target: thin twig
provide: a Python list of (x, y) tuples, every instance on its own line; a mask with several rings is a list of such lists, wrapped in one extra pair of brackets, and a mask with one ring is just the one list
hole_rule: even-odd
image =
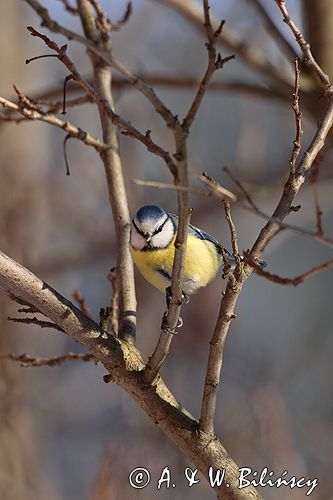
[[(192, 210), (189, 207), (189, 199), (187, 190), (177, 190), (179, 221), (175, 243), (175, 251), (172, 271), (171, 292), (168, 310), (162, 321), (161, 333), (153, 354), (149, 359), (143, 375), (144, 379), (147, 383), (152, 383), (156, 377), (169, 352), (172, 339), (177, 327), (182, 304), (186, 249), (188, 230)], [(175, 157), (177, 169), (174, 173), (174, 182), (176, 186), (188, 187), (188, 159), (186, 141), (193, 121), (198, 111), (207, 87), (208, 83), (214, 72), (222, 66), (226, 60), (222, 60), (221, 56), (216, 54), (215, 44), (223, 26), (223, 21), (214, 33), (210, 20), (208, 0), (203, 0), (203, 4), (208, 54), (208, 66), (189, 111), (181, 124), (176, 119), (172, 125), (176, 147)]]
[(69, 0), (57, 0), (63, 3), (66, 11), (73, 15), (78, 15), (78, 11), (77, 8), (73, 7), (69, 2)]
[(247, 0), (253, 4), (259, 13), (267, 27), (269, 35), (276, 40), (276, 41), (281, 47), (285, 53), (289, 60), (293, 60), (298, 57), (297, 51), (295, 49), (289, 42), (289, 40), (285, 37), (272, 19), (266, 8), (263, 3), (259, 0)]
[[(323, 118), (318, 127), (310, 145), (304, 153), (295, 171), (291, 171), (288, 179), (285, 185), (279, 202), (273, 214), (273, 218), (282, 221), (290, 212), (292, 208), (292, 202), (299, 191), (317, 156), (324, 145), (327, 136), (332, 127), (333, 121), (333, 88), (328, 76), (322, 70), (314, 59), (308, 44), (293, 21), (291, 20), (283, 0), (275, 0), (283, 16), (283, 19), (290, 28), (303, 53), (303, 61), (314, 73), (320, 80), (324, 89), (325, 95), (328, 101), (328, 105)], [(262, 229), (258, 237), (251, 250), (251, 255), (254, 260), (258, 259), (265, 248), (281, 227), (278, 222), (269, 221)], [(318, 240), (322, 239), (321, 235), (317, 235)]]
[(52, 367), (61, 365), (68, 361), (76, 360), (85, 362), (94, 361), (97, 363), (97, 361), (93, 354), (79, 354), (71, 352), (62, 356), (51, 358), (35, 357), (25, 354), (16, 354), (12, 353), (6, 354), (0, 354), (0, 360), (10, 360), (15, 362), (19, 362), (22, 367), (35, 367), (48, 366)]
[(215, 196), (220, 199), (227, 199), (233, 203), (236, 203), (240, 208), (265, 220), (276, 223), (282, 229), (294, 231), (307, 237), (313, 238), (325, 245), (333, 248), (333, 240), (326, 237), (324, 235), (318, 234), (318, 231), (313, 231), (282, 221), (276, 217), (273, 217), (261, 211), (249, 196), (245, 189), (234, 177), (230, 171), (230, 177), (233, 178), (244, 194), (245, 197), (251, 206), (249, 206), (242, 201), (236, 194), (220, 185), (221, 184), (206, 173), (198, 177), (209, 189), (209, 191), (191, 187), (183, 186), (177, 186), (167, 183), (152, 181), (148, 181), (136, 179), (132, 179), (132, 182), (139, 185), (151, 187), (159, 189), (164, 189), (178, 191), (185, 191), (207, 197)]
[(260, 211), (257, 206), (254, 202), (251, 197), (247, 191), (241, 183), (234, 175), (228, 167), (223, 167), (223, 170), (230, 178), (242, 192), (245, 198), (253, 209), (256, 212)]
[(220, 377), (223, 359), (224, 347), (225, 342), (231, 321), (235, 318), (234, 309), (241, 291), (244, 278), (239, 274), (237, 278), (233, 273), (228, 273), (229, 277), (226, 289), (223, 295), (217, 320), (212, 339), (210, 342), (210, 348), (207, 368), (206, 372), (204, 389), (199, 424), (200, 430), (214, 437), (214, 419), (216, 407), (218, 389), (220, 382)]
[(24, 318), (8, 317), (7, 319), (15, 323), (30, 324), (34, 324), (42, 328), (50, 328), (63, 332), (65, 331), (60, 327), (54, 323), (48, 321), (40, 320), (35, 317), (31, 318)]
[[(226, 48), (235, 54), (249, 66), (257, 71), (267, 79), (272, 82), (274, 86), (278, 83), (279, 87), (290, 92), (291, 84), (290, 74), (284, 68), (276, 67), (260, 48), (248, 43), (247, 40), (240, 39), (236, 33), (226, 27), (219, 37), (217, 43), (224, 48)], [(176, 10), (194, 26), (202, 32), (206, 32), (203, 23), (203, 17), (201, 8), (197, 2), (188, 0), (153, 0), (154, 3), (159, 3), (171, 7)], [(219, 23), (216, 19), (212, 19), (213, 30), (218, 29)]]
[(272, 282), (283, 285), (290, 285), (297, 286), (305, 281), (306, 279), (311, 277), (325, 269), (333, 267), (333, 259), (330, 260), (322, 264), (316, 266), (304, 273), (293, 278), (284, 278), (266, 271), (253, 260), (250, 255), (245, 253), (244, 256), (244, 261), (252, 267), (254, 268), (256, 273), (261, 276)]
[[(173, 337), (176, 333), (177, 321), (178, 323), (180, 308), (182, 304), (182, 294), (183, 276), (179, 280), (179, 265), (176, 267), (176, 259), (175, 257), (173, 267), (171, 291), (171, 298), (169, 308), (162, 322), (161, 329), (161, 333), (158, 342), (152, 355), (148, 361), (144, 373), (145, 382), (152, 383), (155, 379), (170, 350), (170, 347)], [(183, 222), (182, 228), (179, 223), (175, 245), (176, 250), (175, 255), (177, 250), (183, 250), (180, 258), (185, 258), (185, 252), (187, 241), (188, 226), (190, 222), (191, 210), (188, 210), (187, 216)], [(183, 260), (180, 264), (184, 266)]]
[(214, 421), (217, 397), (220, 381), (225, 340), (229, 327), (230, 321), (236, 317), (234, 313), (234, 308), (238, 295), (241, 291), (243, 279), (242, 274), (242, 266), (238, 246), (236, 229), (231, 216), (230, 204), (227, 200), (223, 200), (225, 215), (229, 228), (232, 248), (236, 263), (235, 270), (231, 272), (227, 257), (223, 251), (224, 269), (224, 276), (229, 278), (225, 293), (221, 301), (220, 311), (210, 345), (209, 355), (205, 379), (204, 393), (203, 394), (200, 419), (200, 430), (214, 436)]
[(206, 31), (207, 42), (206, 46), (208, 53), (208, 63), (206, 71), (201, 81), (195, 96), (189, 110), (182, 123), (184, 130), (189, 131), (190, 128), (195, 118), (210, 81), (216, 70), (221, 69), (224, 65), (227, 62), (234, 58), (234, 55), (222, 59), (221, 55), (216, 51), (216, 40), (221, 33), (224, 25), (224, 21), (222, 21), (216, 31), (213, 30), (210, 17), (208, 0), (203, 0), (204, 16), (204, 24)]
[(326, 91), (330, 94), (332, 93), (332, 88), (329, 76), (326, 74), (324, 72), (312, 55), (309, 43), (305, 40), (302, 34), (296, 25), (290, 17), (284, 0), (275, 0), (275, 2), (278, 6), (281, 12), (283, 17), (283, 21), (288, 25), (294, 36), (303, 54), (303, 60), (304, 64), (308, 66), (317, 76), (321, 82)]
[(67, 121), (63, 121), (53, 114), (49, 113), (45, 114), (41, 111), (34, 109), (29, 109), (23, 105), (21, 106), (14, 103), (0, 96), (0, 104), (6, 108), (16, 112), (23, 116), (26, 119), (40, 121), (50, 124), (63, 130), (72, 137), (79, 140), (88, 145), (95, 148), (99, 152), (108, 149), (108, 145), (104, 143), (99, 139), (94, 137), (87, 132)]
[[(268, 88), (257, 84), (228, 79), (228, 81), (217, 79), (210, 81), (207, 91), (218, 92), (222, 91), (249, 95), (254, 97), (268, 99), (268, 100), (277, 99), (289, 105), (290, 103), (290, 95), (278, 88), (274, 89)], [(135, 76), (150, 86), (155, 86), (164, 87), (170, 90), (173, 89), (185, 90), (194, 88), (197, 89), (201, 82), (195, 77), (190, 75), (175, 76), (141, 73)], [(30, 97), (33, 101), (48, 104), (49, 100), (56, 98), (61, 94), (63, 88), (59, 85), (54, 85), (40, 91), (32, 98)], [(119, 90), (126, 88), (133, 88), (132, 82), (120, 76), (114, 76), (112, 83), (112, 88)], [(69, 84), (67, 91), (68, 94), (77, 92), (78, 86)], [(83, 77), (91, 84), (91, 75)], [(91, 98), (88, 97), (91, 103)], [(54, 112), (51, 108), (50, 111)]]
[[(233, 220), (232, 220), (230, 204), (227, 200), (223, 200), (223, 204), (225, 212), (225, 217), (229, 227), (230, 234), (231, 240), (232, 252), (236, 260), (238, 267), (240, 264), (240, 258), (238, 245), (237, 238), (237, 234), (235, 226)], [(236, 270), (239, 271), (239, 269)]]
[(72, 295), (73, 297), (77, 302), (81, 311), (82, 312), (87, 316), (91, 318), (92, 318), (91, 312), (89, 308), (86, 305), (86, 303), (84, 297), (82, 297), (81, 293), (79, 290), (75, 290)]

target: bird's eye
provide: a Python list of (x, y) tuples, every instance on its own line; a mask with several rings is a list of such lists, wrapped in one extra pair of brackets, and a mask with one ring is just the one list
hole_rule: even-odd
[(146, 238), (147, 235), (138, 227), (134, 220), (132, 221), (133, 225), (138, 233), (145, 238)]
[(153, 232), (153, 236), (161, 232), (168, 219), (167, 217), (162, 224)]

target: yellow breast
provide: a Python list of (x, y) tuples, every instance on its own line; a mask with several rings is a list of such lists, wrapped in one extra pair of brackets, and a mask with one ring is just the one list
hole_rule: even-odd
[[(189, 234), (187, 242), (187, 246), (185, 260), (185, 267), (183, 291), (188, 294), (192, 294), (199, 288), (206, 286), (216, 275), (222, 261), (221, 257), (217, 252), (215, 245), (211, 242), (206, 240), (201, 240)], [(146, 280), (161, 291), (163, 291), (171, 284), (166, 275), (171, 276), (175, 247), (174, 249), (175, 236), (168, 247), (163, 249), (148, 251), (142, 251), (136, 250), (131, 247), (131, 252), (133, 259), (139, 270)]]

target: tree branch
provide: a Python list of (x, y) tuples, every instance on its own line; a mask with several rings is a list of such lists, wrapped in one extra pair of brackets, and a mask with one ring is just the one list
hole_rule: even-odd
[(13, 353), (5, 354), (0, 354), (0, 360), (8, 360), (16, 362), (19, 362), (22, 367), (33, 367), (48, 366), (52, 367), (61, 365), (68, 361), (78, 360), (85, 362), (94, 361), (95, 359), (92, 354), (79, 354), (71, 352), (67, 354), (62, 356), (51, 358), (33, 357), (26, 354), (22, 354), (18, 355)]
[[(292, 209), (292, 203), (312, 166), (318, 154), (324, 145), (326, 137), (331, 129), (333, 122), (333, 88), (328, 76), (321, 69), (313, 57), (308, 43), (307, 43), (297, 27), (290, 18), (284, 0), (275, 0), (283, 16), (283, 19), (290, 28), (303, 53), (303, 61), (317, 76), (322, 84), (328, 102), (328, 106), (324, 116), (314, 136), (310, 145), (305, 152), (295, 170), (291, 169), (280, 200), (273, 214), (273, 218), (282, 221), (289, 214)], [(257, 239), (252, 248), (251, 253), (252, 258), (257, 259), (270, 241), (279, 230), (280, 226), (278, 222), (269, 221), (262, 229)]]
[(222, 298), (218, 317), (212, 339), (210, 342), (210, 348), (205, 380), (199, 424), (200, 430), (214, 437), (214, 420), (223, 359), (224, 347), (231, 320), (235, 318), (234, 309), (246, 277), (242, 272), (242, 266), (239, 254), (235, 227), (231, 217), (230, 206), (229, 202), (224, 200), (225, 217), (227, 221), (229, 228), (233, 252), (236, 260), (236, 266), (234, 272), (228, 272), (228, 281), (225, 293)]
[[(63, 130), (72, 137), (81, 141), (85, 144), (94, 148), (99, 152), (109, 149), (109, 145), (99, 139), (94, 137), (87, 132), (67, 121), (63, 121), (53, 114), (51, 113), (43, 114), (41, 110), (27, 108), (26, 105), (18, 105), (0, 96), (0, 104), (4, 107), (20, 114), (26, 119), (34, 121), (41, 121), (62, 129)], [(14, 116), (13, 118), (7, 118), (11, 121), (16, 121)]]
[(172, 127), (174, 125), (175, 117), (170, 111), (162, 102), (151, 87), (145, 83), (145, 81), (138, 76), (133, 74), (119, 61), (114, 58), (109, 50), (100, 48), (99, 44), (94, 43), (90, 38), (86, 38), (60, 25), (50, 18), (47, 10), (36, 0), (24, 0), (32, 7), (42, 20), (42, 26), (46, 26), (51, 32), (60, 33), (68, 39), (73, 40), (87, 47), (90, 51), (101, 59), (105, 64), (117, 70), (130, 84), (144, 95), (149, 100), (156, 110), (162, 117), (168, 126)]
[(257, 10), (264, 22), (271, 37), (275, 39), (277, 43), (281, 47), (288, 59), (288, 60), (292, 60), (298, 57), (299, 55), (292, 45), (291, 45), (286, 37), (285, 37), (272, 19), (263, 3), (259, 0), (249, 0)]
[[(279, 87), (287, 90), (291, 88), (291, 81), (289, 73), (282, 69), (274, 66), (259, 48), (248, 44), (246, 40), (239, 39), (235, 33), (226, 27), (218, 38), (218, 44), (228, 48), (231, 52), (236, 54), (250, 67), (256, 70), (267, 79), (276, 87), (277, 82)], [(187, 19), (197, 28), (202, 32), (204, 31), (202, 11), (197, 3), (192, 0), (152, 0), (153, 2), (162, 4), (177, 10), (183, 17)], [(213, 29), (217, 31), (219, 24), (215, 18), (212, 21)]]
[(302, 283), (307, 279), (320, 272), (333, 266), (333, 259), (321, 264), (316, 266), (304, 273), (293, 278), (284, 278), (279, 276), (275, 274), (270, 273), (264, 270), (251, 258), (250, 254), (244, 254), (244, 261), (254, 268), (257, 274), (263, 277), (272, 282), (283, 285), (290, 285), (297, 286)]
[(163, 159), (173, 174), (176, 169), (175, 163), (168, 152), (154, 142), (151, 138), (149, 133), (143, 134), (128, 122), (115, 113), (109, 105), (107, 101), (100, 96), (89, 83), (82, 78), (74, 64), (66, 54), (66, 50), (67, 46), (60, 47), (46, 36), (38, 32), (32, 27), (28, 27), (28, 29), (32, 35), (41, 38), (47, 46), (58, 54), (58, 58), (68, 69), (72, 75), (73, 80), (77, 81), (79, 84), (98, 106), (102, 107), (108, 117), (111, 119), (112, 123), (122, 130), (124, 134), (134, 137), (143, 144), (144, 144), (148, 151)]
[(22, 266), (0, 252), (0, 288), (9, 295), (15, 297), (20, 301), (34, 306), (92, 354), (96, 359), (102, 363), (110, 374), (113, 381), (129, 393), (155, 423), (179, 448), (207, 478), (207, 470), (213, 464), (215, 468), (225, 468), (225, 479), (220, 487), (214, 487), (220, 498), (235, 500), (246, 500), (250, 497), (254, 500), (261, 500), (261, 496), (252, 486), (241, 490), (238, 489), (238, 467), (229, 456), (220, 441), (204, 433), (197, 433), (198, 422), (178, 403), (159, 376), (156, 380), (155, 385), (149, 387), (142, 379), (141, 372), (144, 367), (141, 355), (135, 347), (112, 336), (104, 337), (103, 333), (95, 323), (71, 303), (48, 285)]
[[(115, 226), (117, 243), (117, 270), (119, 289), (119, 337), (135, 344), (136, 324), (136, 302), (133, 265), (128, 245), (131, 223), (123, 174), (119, 151), (119, 144), (117, 130), (109, 114), (105, 112), (106, 105), (115, 117), (113, 99), (111, 90), (112, 72), (111, 67), (93, 53), (88, 51), (92, 61), (97, 92), (99, 99), (98, 105), (103, 134), (103, 140), (110, 145), (110, 149), (101, 154), (106, 174), (110, 202)], [(99, 38), (97, 29), (95, 25), (92, 7), (88, 0), (78, 0), (79, 13), (85, 34), (90, 41), (95, 43)], [(111, 52), (111, 43), (105, 30), (101, 26), (102, 42), (106, 51)], [(94, 2), (98, 14), (102, 26), (104, 22), (104, 15), (98, 3)]]

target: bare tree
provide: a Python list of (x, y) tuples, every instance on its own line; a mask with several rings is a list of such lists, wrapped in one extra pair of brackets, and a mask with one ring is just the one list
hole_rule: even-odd
[[(42, 57), (52, 57), (61, 63), (68, 73), (63, 86), (63, 97), (59, 98), (60, 88), (50, 89), (41, 96), (28, 97), (24, 90), (15, 87), (17, 100), (0, 97), (1, 109), (0, 119), (5, 122), (42, 121), (66, 131), (65, 148), (69, 138), (74, 138), (97, 151), (103, 163), (116, 235), (116, 276), (110, 277), (113, 287), (113, 299), (109, 309), (101, 314), (100, 324), (94, 322), (81, 296), (76, 294), (79, 308), (30, 271), (3, 253), (0, 253), (0, 288), (14, 301), (20, 304), (23, 316), (11, 319), (17, 322), (55, 329), (67, 334), (88, 350), (89, 354), (80, 355), (73, 353), (49, 359), (14, 353), (2, 354), (0, 358), (19, 362), (26, 366), (58, 365), (69, 360), (93, 361), (102, 363), (108, 372), (105, 381), (113, 381), (133, 397), (151, 419), (207, 478), (209, 468), (226, 470), (223, 482), (214, 486), (217, 498), (241, 499), (262, 497), (252, 484), (239, 489), (239, 469), (216, 435), (215, 415), (225, 342), (243, 286), (253, 272), (277, 283), (296, 286), (314, 274), (333, 266), (332, 259), (292, 278), (283, 278), (262, 269), (258, 262), (267, 246), (284, 229), (291, 230), (331, 247), (333, 242), (324, 232), (316, 188), (318, 169), (318, 155), (324, 146), (333, 123), (333, 88), (329, 77), (317, 62), (301, 32), (289, 15), (286, 4), (283, 0), (274, 1), (298, 46), (291, 44), (273, 22), (263, 4), (258, 1), (252, 2), (289, 59), (294, 58), (293, 75), (274, 66), (264, 53), (252, 46), (247, 47), (221, 22), (216, 22), (211, 16), (208, 0), (203, 0), (201, 8), (193, 1), (165, 0), (158, 2), (176, 9), (204, 34), (207, 51), (207, 67), (200, 81), (135, 75), (121, 62), (114, 57), (110, 34), (129, 21), (131, 6), (117, 24), (109, 19), (97, 0), (77, 0), (75, 6), (63, 1), (70, 14), (78, 16), (84, 35), (70, 30), (51, 17), (44, 4), (36, 0), (25, 0), (40, 18), (42, 30), (29, 26), (27, 31), (40, 42), (42, 54), (26, 61), (30, 64)], [(262, 87), (241, 82), (220, 83), (221, 88), (268, 97), (273, 96), (289, 104), (294, 112), (296, 130), (287, 175), (278, 203), (271, 214), (260, 209), (238, 179), (226, 169), (235, 188), (227, 189), (206, 173), (200, 179), (203, 185), (200, 189), (190, 186), (188, 140), (202, 102), (215, 73), (221, 71), (234, 55), (221, 56), (218, 51), (221, 44), (233, 52), (260, 75), (268, 87)], [(178, 324), (181, 308), (187, 234), (191, 215), (189, 192), (222, 200), (236, 266), (231, 270), (225, 258), (223, 276), (227, 280), (210, 346), (199, 420), (192, 416), (177, 400), (159, 374), (169, 352)], [(173, 184), (141, 181), (141, 184), (177, 191), (179, 223), (175, 247), (170, 303), (155, 349), (146, 364), (135, 345), (136, 329), (136, 302), (133, 267), (129, 251), (130, 216), (124, 178), (124, 169), (119, 151), (119, 132), (142, 144), (150, 154), (162, 160), (173, 178)], [(170, 150), (155, 139), (154, 130), (141, 130), (116, 112), (113, 91), (118, 86), (130, 85), (147, 99), (164, 122), (165, 130), (173, 138)], [(231, 211), (233, 204), (258, 216), (264, 223), (250, 250), (241, 255)], [(313, 231), (285, 222), (288, 215), (299, 210), (294, 201), (309, 174), (312, 181), (316, 213), (316, 227)], [(196, 86), (194, 97), (183, 118), (173, 113), (153, 89), (150, 84), (163, 85)], [(102, 133), (101, 139), (59, 116), (59, 112), (89, 102), (94, 103), (98, 111)], [(68, 46), (57, 43), (52, 34), (62, 35), (71, 43), (77, 42), (85, 48), (92, 67), (92, 77), (83, 76), (69, 53)], [(320, 120), (309, 145), (302, 151), (302, 108)], [(75, 82), (83, 92), (79, 97), (71, 98), (71, 82)], [(319, 94), (322, 98), (320, 109), (314, 103)], [(117, 80), (112, 77), (114, 72), (122, 78)], [(302, 80), (302, 69), (307, 76)]]

